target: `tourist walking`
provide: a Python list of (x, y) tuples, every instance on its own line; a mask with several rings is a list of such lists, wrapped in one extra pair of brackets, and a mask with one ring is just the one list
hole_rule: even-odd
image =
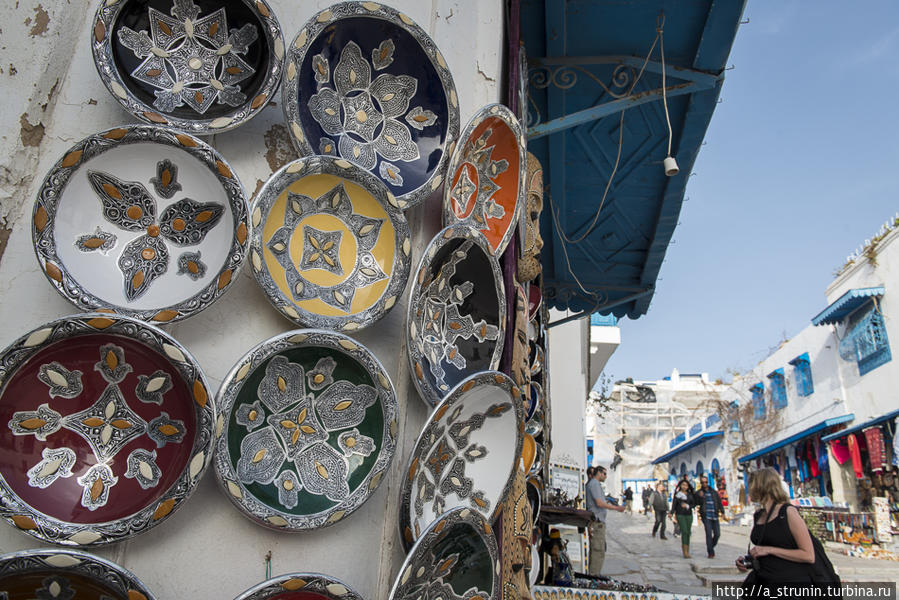
[(644, 513), (648, 518), (651, 513), (651, 499), (654, 491), (651, 486), (645, 486), (642, 492), (642, 498)]
[(590, 477), (586, 486), (586, 506), (593, 514), (593, 519), (589, 526), (590, 556), (588, 573), (595, 576), (600, 575), (606, 552), (606, 518), (607, 510), (624, 511), (624, 506), (618, 506), (608, 502), (603, 484), (607, 476), (606, 469), (602, 466), (597, 466)]
[(650, 493), (650, 502), (655, 515), (655, 522), (652, 531), (652, 537), (656, 536), (658, 530), (660, 534), (659, 537), (663, 540), (667, 539), (665, 535), (666, 522), (666, 518), (668, 510), (667, 496), (664, 483), (658, 482), (655, 490)]
[(632, 506), (633, 504), (633, 490), (629, 487), (627, 487), (624, 493), (624, 497), (625, 511), (629, 514), (633, 514)]
[(705, 530), (706, 543), (708, 558), (714, 558), (715, 554), (714, 549), (720, 537), (720, 530), (719, 515), (723, 515), (724, 511), (720, 497), (716, 490), (712, 489), (706, 476), (702, 475), (700, 478), (700, 488), (696, 493), (696, 502), (698, 509), (700, 518)]
[(681, 480), (678, 485), (673, 498), (671, 508), (672, 517), (677, 523), (679, 527), (682, 543), (683, 558), (690, 558), (689, 549), (690, 540), (693, 517), (692, 510), (695, 505), (693, 495), (690, 490), (689, 483), (685, 480)]
[(747, 556), (737, 558), (736, 565), (741, 572), (752, 571), (743, 584), (744, 590), (752, 589), (759, 593), (759, 583), (763, 586), (788, 584), (797, 586), (807, 584), (836, 586), (839, 590), (840, 581), (820, 542), (813, 537), (797, 509), (790, 504), (780, 475), (773, 468), (767, 467), (753, 473), (750, 479), (748, 492), (751, 500), (760, 503), (763, 507), (754, 514), (754, 525), (750, 534), (750, 540), (754, 545)]
[[(690, 473), (684, 473), (680, 481), (675, 488), (675, 492), (678, 490), (681, 482), (686, 482), (688, 488), (691, 501), (692, 503), (694, 491), (694, 487), (690, 479)], [(677, 536), (681, 534), (680, 527), (680, 523), (675, 520), (674, 526), (674, 530), (673, 535)], [(672, 512), (672, 517), (674, 520), (674, 515)]]

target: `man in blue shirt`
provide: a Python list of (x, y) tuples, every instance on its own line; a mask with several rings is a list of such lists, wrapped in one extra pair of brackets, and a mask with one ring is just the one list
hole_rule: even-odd
[(705, 529), (707, 550), (709, 558), (714, 558), (715, 554), (714, 549), (720, 537), (720, 532), (719, 515), (724, 513), (722, 504), (718, 492), (709, 486), (708, 478), (703, 474), (700, 478), (700, 489), (696, 492), (697, 506), (701, 520)]
[(605, 523), (607, 510), (614, 510), (622, 513), (626, 508), (608, 502), (603, 484), (607, 476), (606, 468), (598, 465), (592, 473), (588, 470), (588, 480), (585, 494), (587, 509), (593, 513), (594, 520), (589, 524), (590, 556), (588, 573), (599, 577), (604, 560), (606, 548), (606, 534)]

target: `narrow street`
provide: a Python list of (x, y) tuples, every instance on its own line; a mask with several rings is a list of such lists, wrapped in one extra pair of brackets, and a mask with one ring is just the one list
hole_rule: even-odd
[[(662, 590), (682, 594), (711, 594), (711, 586), (717, 582), (736, 582), (745, 577), (733, 566), (734, 558), (746, 552), (750, 527), (722, 523), (721, 538), (716, 549), (716, 559), (707, 558), (703, 526), (694, 521), (691, 543), (691, 559), (684, 559), (681, 554), (681, 538), (671, 535), (673, 524), (668, 520), (667, 541), (651, 537), (653, 519), (637, 513), (632, 514), (608, 513), (608, 549), (603, 574), (623, 581), (654, 585)], [(899, 583), (899, 562), (851, 557), (829, 550), (828, 554), (838, 571), (843, 581), (893, 581)]]

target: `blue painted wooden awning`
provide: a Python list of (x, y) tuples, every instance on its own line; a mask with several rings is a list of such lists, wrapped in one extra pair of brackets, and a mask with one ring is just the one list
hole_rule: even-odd
[(855, 288), (848, 291), (842, 295), (812, 319), (813, 325), (834, 324), (840, 323), (847, 316), (858, 308), (867, 303), (874, 297), (879, 297), (883, 295), (886, 290), (882, 285), (877, 287)]
[(742, 464), (754, 459), (763, 456), (790, 444), (802, 440), (830, 427), (854, 420), (854, 413), (843, 415), (827, 419), (782, 440), (775, 442), (756, 451), (738, 458), (738, 462)]
[(828, 442), (848, 435), (862, 432), (871, 427), (880, 425), (892, 419), (899, 417), (899, 409), (897, 409), (875, 418), (869, 420), (857, 425), (836, 432), (822, 437), (821, 442)]
[[(521, 35), (528, 61), (528, 147), (543, 163), (546, 192), (540, 227), (545, 244), (542, 254), (544, 294), (551, 307), (635, 318), (647, 313), (663, 258), (678, 221), (686, 183), (718, 99), (726, 64), (746, 0), (521, 0)], [(668, 131), (662, 97), (661, 44), (657, 44), (643, 67), (661, 25), (665, 57), (665, 87), (672, 131), (672, 152), (680, 166), (680, 174), (666, 178), (661, 164), (667, 153)], [(614, 169), (615, 174), (603, 203), (604, 190)], [(572, 242), (563, 245), (561, 233)], [(615, 168), (621, 138), (620, 160)]]
[(701, 435), (695, 437), (683, 444), (675, 448), (653, 460), (651, 464), (658, 464), (668, 462), (676, 456), (692, 448), (713, 438), (720, 437), (724, 435), (722, 431), (703, 432)]

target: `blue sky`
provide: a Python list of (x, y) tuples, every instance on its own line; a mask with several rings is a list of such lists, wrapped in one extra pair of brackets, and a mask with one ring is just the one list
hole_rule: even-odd
[(825, 289), (847, 257), (899, 209), (899, 1), (873, 0), (855, 4), (832, 0), (810, 2), (749, 0), (743, 17), (751, 20), (739, 29), (729, 62), (736, 68), (727, 72), (722, 94), (689, 182), (679, 224), (667, 253), (648, 314), (636, 320), (620, 320), (622, 342), (604, 371), (613, 378), (658, 379), (677, 368), (681, 373), (708, 372), (712, 378), (729, 379), (728, 370), (746, 371), (768, 355), (779, 343), (801, 331), (826, 304)]

